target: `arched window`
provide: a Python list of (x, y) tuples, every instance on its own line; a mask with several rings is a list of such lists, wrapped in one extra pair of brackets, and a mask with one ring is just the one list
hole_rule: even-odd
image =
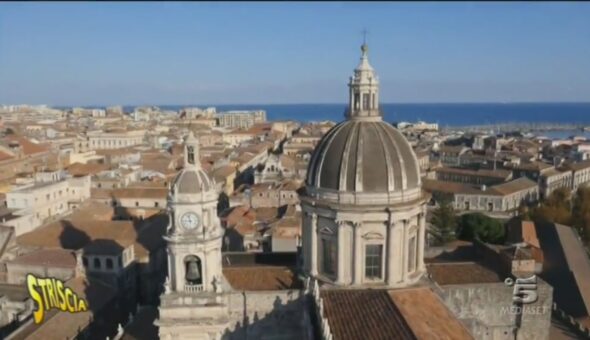
[(107, 258), (106, 261), (106, 268), (109, 269), (113, 269), (113, 260), (111, 258)]
[(99, 258), (94, 258), (94, 268), (97, 269), (101, 269), (101, 262)]

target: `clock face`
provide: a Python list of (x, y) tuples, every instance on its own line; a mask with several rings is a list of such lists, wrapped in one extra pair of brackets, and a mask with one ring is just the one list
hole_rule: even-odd
[(182, 227), (187, 230), (193, 230), (197, 228), (199, 226), (200, 222), (199, 216), (193, 212), (188, 212), (183, 215), (182, 216), (180, 220)]

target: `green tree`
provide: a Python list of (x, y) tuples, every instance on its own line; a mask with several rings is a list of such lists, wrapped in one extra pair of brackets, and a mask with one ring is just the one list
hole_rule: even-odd
[(433, 212), (431, 222), (432, 228), (430, 229), (430, 233), (434, 239), (436, 245), (443, 245), (456, 239), (457, 217), (452, 204), (447, 200), (443, 200), (437, 208)]
[(566, 188), (561, 188), (553, 191), (538, 208), (534, 209), (533, 215), (534, 219), (547, 221), (567, 225), (571, 225), (572, 221), (571, 206), (571, 197), (570, 190)]
[(460, 239), (470, 241), (478, 239), (484, 242), (498, 244), (504, 242), (505, 230), (503, 223), (493, 218), (487, 216), (481, 213), (473, 213), (462, 215), (459, 222), (458, 233)]
[(518, 211), (518, 215), (521, 219), (526, 220), (530, 220), (531, 218), (532, 212), (528, 205), (523, 201), (522, 201), (519, 206)]
[(572, 214), (571, 218), (572, 224), (578, 231), (583, 239), (588, 243), (590, 243), (590, 188), (579, 188), (577, 192), (573, 201), (573, 205)]

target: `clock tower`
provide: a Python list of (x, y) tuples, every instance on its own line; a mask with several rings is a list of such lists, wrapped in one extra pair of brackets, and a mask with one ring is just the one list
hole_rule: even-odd
[(168, 199), (170, 222), (166, 239), (168, 242), (170, 287), (172, 291), (197, 292), (214, 290), (213, 281), (221, 279), (221, 244), (223, 232), (216, 211), (218, 195), (213, 182), (201, 167), (199, 159), (199, 147), (197, 138), (191, 132), (185, 140), (184, 153), (184, 168), (172, 182)]
[[(168, 256), (168, 277), (165, 283), (165, 292), (161, 295), (160, 318), (157, 322), (161, 339), (185, 339), (200, 333), (199, 339), (219, 339), (221, 330), (226, 327), (227, 309), (224, 292), (227, 287), (222, 272), (221, 250), (223, 233), (217, 213), (218, 193), (214, 182), (203, 170), (200, 165), (198, 140), (191, 132), (185, 140), (184, 153), (184, 168), (175, 178), (170, 186), (168, 200), (169, 224), (166, 236)], [(211, 318), (217, 321), (212, 322)]]

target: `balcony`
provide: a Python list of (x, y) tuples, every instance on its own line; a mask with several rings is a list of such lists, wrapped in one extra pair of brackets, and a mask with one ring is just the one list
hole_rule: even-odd
[(184, 289), (185, 292), (188, 293), (193, 293), (202, 292), (203, 290), (203, 285), (201, 284), (185, 284)]

